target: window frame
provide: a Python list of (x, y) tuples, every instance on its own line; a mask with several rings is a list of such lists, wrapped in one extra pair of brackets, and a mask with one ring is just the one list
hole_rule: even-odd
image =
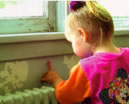
[(48, 32), (55, 32), (56, 30), (56, 15), (55, 17), (56, 11), (56, 1), (48, 1), (47, 5), (48, 5), (47, 17), (39, 16), (22, 17), (18, 17), (6, 18), (0, 18), (0, 35), (3, 34), (12, 34), (27, 33)]

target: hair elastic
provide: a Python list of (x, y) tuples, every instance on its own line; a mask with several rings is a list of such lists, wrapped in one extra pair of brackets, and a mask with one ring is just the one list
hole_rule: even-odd
[(75, 11), (80, 8), (84, 6), (85, 5), (86, 5), (85, 1), (70, 1), (69, 6), (69, 8), (70, 12)]

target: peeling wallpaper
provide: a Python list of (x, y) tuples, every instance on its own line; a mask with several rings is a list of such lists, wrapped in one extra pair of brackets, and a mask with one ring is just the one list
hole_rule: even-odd
[(79, 61), (79, 58), (76, 56), (74, 55), (70, 57), (68, 56), (64, 56), (63, 63), (64, 64), (66, 65), (68, 69), (71, 69), (73, 65), (74, 67), (75, 63)]
[[(2, 70), (0, 70), (0, 79), (4, 81), (1, 81), (0, 84), (0, 88), (3, 88), (3, 91), (6, 93), (10, 93), (11, 91), (11, 87), (14, 89), (22, 87), (24, 85), (24, 81), (26, 81), (28, 74), (28, 62), (24, 61), (16, 61), (14, 62), (9, 62), (5, 63), (4, 69)], [(8, 87), (10, 84), (10, 88)]]
[(45, 85), (44, 83), (40, 83), (40, 80), (44, 73), (48, 71), (47, 61), (50, 60), (52, 63), (53, 68), (55, 72), (58, 72), (61, 77), (65, 80), (68, 78), (70, 69), (76, 64), (78, 63), (79, 59), (77, 56), (73, 55), (65, 55), (61, 56), (46, 57), (34, 59), (19, 61), (15, 61), (0, 63), (0, 94), (11, 93), (15, 92), (16, 91), (23, 91), (25, 89), (31, 89), (37, 87), (42, 87), (40, 86)]

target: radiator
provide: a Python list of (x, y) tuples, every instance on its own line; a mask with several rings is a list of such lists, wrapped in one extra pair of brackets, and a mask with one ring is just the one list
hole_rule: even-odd
[(22, 92), (18, 91), (17, 91), (14, 93), (9, 93), (3, 96), (0, 96), (0, 104), (57, 104), (57, 101), (55, 95), (55, 89), (51, 87), (45, 86), (40, 87), (42, 88), (35, 88), (31, 90), (27, 89)]

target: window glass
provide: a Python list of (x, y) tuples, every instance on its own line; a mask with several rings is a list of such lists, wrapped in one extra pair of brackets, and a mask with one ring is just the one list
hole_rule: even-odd
[(103, 5), (111, 14), (113, 16), (128, 16), (128, 11), (129, 9), (128, 4), (128, 0), (99, 0), (99, 3)]
[(0, 0), (0, 17), (17, 17), (32, 16), (47, 16), (47, 1), (43, 0)]
[(128, 0), (99, 0), (98, 2), (102, 5), (109, 11), (113, 18), (115, 30), (126, 30), (130, 29), (128, 28), (129, 26), (128, 17), (129, 13), (129, 9), (128, 4), (129, 4)]

